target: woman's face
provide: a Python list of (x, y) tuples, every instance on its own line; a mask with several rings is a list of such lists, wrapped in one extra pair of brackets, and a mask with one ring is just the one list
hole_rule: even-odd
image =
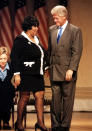
[(4, 69), (6, 65), (8, 58), (9, 57), (5, 54), (2, 54), (0, 57), (0, 65), (1, 69)]
[(36, 26), (32, 26), (32, 29), (30, 31), (30, 35), (34, 37), (36, 34), (37, 36), (38, 27)]

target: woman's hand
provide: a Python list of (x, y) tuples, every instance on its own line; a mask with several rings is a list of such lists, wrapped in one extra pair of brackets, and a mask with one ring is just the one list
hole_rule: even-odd
[(14, 79), (15, 89), (18, 85), (19, 87), (19, 85), (21, 81), (21, 79), (20, 74), (16, 74), (15, 76), (14, 74)]
[(44, 75), (47, 77), (49, 77), (49, 70), (47, 70), (49, 69), (45, 70)]

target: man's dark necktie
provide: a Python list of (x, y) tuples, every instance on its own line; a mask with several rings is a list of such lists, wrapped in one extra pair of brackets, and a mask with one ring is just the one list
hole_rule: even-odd
[(59, 43), (60, 38), (62, 34), (62, 28), (60, 28), (57, 38), (57, 43)]

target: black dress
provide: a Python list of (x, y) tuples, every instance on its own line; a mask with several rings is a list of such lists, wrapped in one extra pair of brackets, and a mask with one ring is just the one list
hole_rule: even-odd
[(19, 36), (15, 39), (11, 53), (11, 63), (13, 68), (13, 72), (15, 73), (20, 72), (21, 78), (21, 82), (18, 88), (21, 91), (30, 91), (34, 92), (41, 91), (43, 90), (44, 92), (44, 83), (43, 74), (44, 58), (44, 51), (39, 43), (38, 45), (30, 41), (22, 35)]

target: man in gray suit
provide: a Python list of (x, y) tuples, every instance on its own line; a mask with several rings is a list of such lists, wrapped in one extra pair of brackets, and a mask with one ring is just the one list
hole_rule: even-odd
[[(78, 64), (79, 66), (80, 59), (82, 52), (82, 34), (80, 28), (77, 27), (73, 25), (68, 23), (67, 17), (68, 13), (66, 8), (63, 6), (59, 5), (55, 7), (51, 10), (51, 12), (55, 25), (51, 26), (49, 30), (49, 37), (48, 52), (50, 68), (50, 75), (52, 91), (52, 96), (51, 115), (52, 131), (69, 131), (70, 126), (71, 124), (72, 114), (74, 102), (75, 91), (77, 76)], [(59, 40), (57, 40), (58, 35), (60, 36)], [(62, 36), (61, 34), (62, 32)]]

